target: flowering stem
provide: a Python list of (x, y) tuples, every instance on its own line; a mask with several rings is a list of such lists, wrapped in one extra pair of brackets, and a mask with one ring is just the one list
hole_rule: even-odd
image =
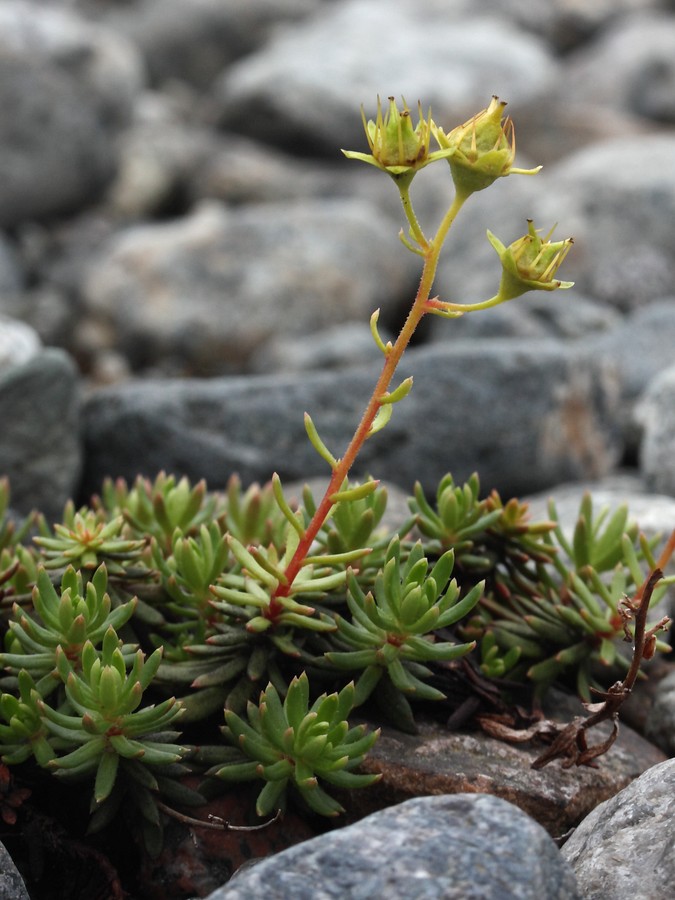
[[(384, 365), (360, 422), (344, 454), (334, 467), (328, 486), (285, 571), (286, 582), (277, 586), (272, 598), (286, 596), (290, 593), (294, 581), (321, 527), (330, 514), (333, 507), (332, 496), (339, 491), (367, 437), (382, 403), (381, 399), (388, 389), (398, 365), (416, 329), (424, 315), (429, 311), (429, 299), (437, 268), (440, 252), (449, 230), (467, 197), (456, 194), (435, 235), (430, 242), (425, 239), (418, 225), (419, 232), (425, 243), (422, 254), (424, 262), (418, 291), (405, 322), (393, 346), (387, 350)], [(401, 198), (409, 223), (417, 222), (406, 189), (400, 189)], [(275, 603), (271, 602), (269, 612), (273, 616)]]
[(412, 206), (409, 195), (410, 180), (402, 180), (397, 182), (403, 208), (410, 227), (410, 233), (423, 252), (429, 248), (429, 243), (420, 226)]

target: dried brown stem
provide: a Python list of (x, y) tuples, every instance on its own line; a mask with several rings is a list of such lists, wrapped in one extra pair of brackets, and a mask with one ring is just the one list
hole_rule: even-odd
[[(633, 640), (633, 654), (629, 670), (623, 681), (614, 683), (606, 692), (593, 691), (600, 697), (600, 702), (585, 705), (591, 715), (586, 718), (577, 717), (565, 727), (549, 722), (539, 722), (538, 734), (553, 734), (553, 742), (532, 764), (532, 768), (539, 769), (555, 759), (562, 759), (564, 768), (581, 765), (594, 766), (594, 760), (609, 750), (618, 735), (618, 711), (630, 694), (640, 671), (640, 664), (657, 631), (668, 626), (669, 621), (666, 616), (655, 626), (647, 631), (646, 622), (653, 591), (663, 576), (661, 568), (657, 567), (649, 574), (632, 599), (623, 600), (625, 618), (634, 617), (635, 625)], [(604, 742), (594, 745), (588, 745), (586, 734), (588, 730), (605, 721), (611, 721), (613, 726), (611, 734)], [(675, 531), (658, 561), (666, 563), (675, 549)]]
[(262, 830), (281, 820), (283, 813), (278, 809), (274, 817), (260, 824), (251, 826), (235, 825), (210, 813), (206, 821), (189, 816), (178, 811), (160, 801), (156, 801), (157, 807), (168, 816), (190, 826), (208, 829), (224, 831), (253, 832)]

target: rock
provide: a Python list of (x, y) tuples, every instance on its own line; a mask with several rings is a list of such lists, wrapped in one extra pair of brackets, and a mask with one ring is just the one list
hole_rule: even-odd
[[(614, 432), (613, 375), (591, 358), (574, 356), (564, 344), (553, 342), (492, 341), (482, 346), (459, 342), (451, 347), (437, 345), (410, 350), (404, 359), (399, 378), (414, 374), (415, 384), (411, 397), (397, 406), (385, 433), (366, 443), (357, 471), (374, 473), (410, 491), (419, 478), (427, 491), (434, 491), (441, 477), (451, 470), (458, 482), (479, 470), (484, 490), (496, 487), (509, 497), (575, 478), (601, 477), (615, 465), (622, 450)], [(105, 388), (89, 396), (84, 413), (86, 452), (85, 492), (99, 491), (103, 476), (122, 476), (132, 481), (140, 471), (152, 476), (161, 469), (198, 478), (205, 477), (213, 490), (222, 487), (232, 472), (238, 472), (243, 482), (267, 481), (276, 470), (286, 481), (325, 473), (325, 465), (306, 439), (302, 411), (309, 410), (326, 445), (339, 455), (356, 426), (379, 373), (379, 365), (357, 370), (210, 380), (156, 381)]]
[(74, 495), (79, 481), (81, 458), (78, 379), (73, 361), (64, 352), (54, 349), (45, 349), (22, 364), (13, 366), (0, 372), (0, 419), (3, 423), (3, 439), (0, 445), (0, 472), (9, 477), (12, 509), (25, 515), (35, 508), (45, 513), (48, 520), (61, 516), (65, 502)]
[(675, 815), (675, 760), (669, 760), (653, 767), (613, 798), (598, 806), (581, 824), (562, 849), (562, 855), (574, 869), (582, 896), (587, 900), (630, 900), (670, 896), (675, 879), (674, 827)]
[[(295, 372), (311, 370), (341, 369), (362, 364), (364, 360), (371, 360), (373, 351), (373, 338), (368, 324), (354, 322), (343, 325), (339, 324), (309, 335), (301, 342), (296, 338), (284, 336), (271, 339), (256, 351), (250, 365), (251, 371), (263, 374), (271, 371), (286, 372)], [(385, 342), (392, 337), (380, 328), (380, 335)]]
[(354, 825), (319, 836), (260, 863), (236, 876), (229, 884), (210, 895), (209, 900), (237, 900), (261, 895), (273, 900), (324, 900), (349, 897), (358, 900), (379, 895), (398, 900), (410, 898), (494, 898), (516, 896), (525, 900), (569, 900), (580, 897), (571, 870), (565, 866), (554, 843), (539, 826), (513, 806), (492, 796), (464, 794), (415, 799), (372, 815)]
[(31, 328), (23, 323), (11, 319), (5, 316), (0, 315), (0, 372), (13, 366), (21, 365), (29, 360), (39, 352), (41, 344), (37, 333)]
[(106, 206), (115, 216), (125, 219), (151, 219), (182, 214), (190, 207), (191, 182), (214, 154), (219, 143), (213, 131), (189, 119), (178, 103), (171, 104), (162, 94), (147, 92), (140, 97), (135, 105), (133, 122), (119, 140), (119, 163), (116, 176), (107, 193)]
[[(194, 813), (201, 821), (208, 821), (208, 816), (253, 830), (243, 831), (193, 827), (173, 819), (168, 820), (164, 830), (164, 847), (158, 856), (143, 855), (138, 883), (139, 896), (147, 900), (176, 900), (189, 897), (203, 897), (228, 881), (235, 872), (251, 860), (266, 857), (313, 837), (316, 832), (301, 814), (289, 810), (282, 819), (260, 828), (261, 820), (254, 814), (255, 800), (259, 792), (259, 784), (238, 784), (231, 790), (199, 807)], [(190, 787), (197, 789), (202, 778), (195, 776), (187, 780)]]
[(75, 345), (73, 339), (83, 324), (75, 303), (63, 291), (41, 284), (38, 288), (21, 291), (3, 299), (2, 305), (12, 319), (17, 320), (32, 333), (36, 334), (44, 346), (57, 346), (72, 352)]
[(594, 509), (598, 512), (604, 507), (614, 510), (625, 503), (628, 508), (631, 521), (636, 522), (648, 538), (658, 536), (667, 537), (675, 526), (675, 497), (652, 493), (639, 476), (622, 472), (594, 481), (556, 485), (554, 490), (523, 497), (529, 503), (532, 521), (548, 519), (547, 507), (550, 498), (554, 500), (560, 521), (564, 531), (571, 534), (575, 526), (584, 493), (588, 491), (592, 496)]
[(671, 757), (675, 757), (675, 670), (660, 681), (655, 691), (653, 703), (646, 722), (645, 728), (646, 736)]
[(144, 67), (138, 54), (131, 43), (114, 31), (86, 20), (69, 9), (48, 7), (25, 0), (5, 0), (0, 11), (2, 45), (5, 56), (44, 63), (56, 72), (69, 73), (87, 87), (100, 115), (99, 127), (126, 124), (134, 101), (145, 79)]
[(31, 900), (22, 878), (5, 847), (0, 842), (0, 900)]
[[(362, 771), (383, 773), (381, 781), (365, 790), (355, 790), (339, 795), (351, 818), (359, 818), (375, 810), (419, 796), (442, 794), (486, 793), (513, 803), (539, 823), (552, 837), (559, 838), (575, 826), (599, 804), (619, 792), (647, 769), (665, 758), (660, 751), (626, 725), (621, 725), (618, 739), (609, 751), (598, 760), (598, 768), (578, 767), (563, 769), (558, 761), (536, 771), (530, 766), (545, 748), (541, 745), (507, 743), (477, 731), (448, 731), (443, 725), (417, 718), (419, 733), (413, 736), (383, 725), (380, 737), (362, 765)], [(550, 716), (557, 721), (569, 722), (577, 715), (584, 715), (580, 701), (554, 690), (549, 696)], [(587, 733), (591, 745), (602, 743), (611, 730), (607, 723)]]
[(673, 451), (675, 444), (675, 366), (671, 365), (657, 376), (651, 383), (636, 409), (636, 417), (643, 430), (643, 437), (640, 449), (640, 468), (649, 489), (659, 493), (675, 496), (675, 462)]
[(0, 308), (4, 308), (7, 296), (12, 296), (19, 292), (23, 286), (23, 276), (19, 259), (15, 249), (5, 237), (0, 234)]
[(271, 204), (232, 210), (215, 203), (199, 207), (193, 214), (178, 221), (126, 229), (105, 245), (91, 264), (83, 299), (89, 315), (114, 326), (116, 349), (123, 349), (135, 368), (148, 367), (167, 357), (182, 361), (184, 372), (205, 375), (245, 368), (250, 354), (273, 335), (302, 335), (321, 326), (346, 322), (353, 318), (366, 322), (375, 306), (390, 301), (407, 288), (407, 263), (390, 259), (389, 248), (395, 237), (380, 236), (372, 224), (381, 221), (381, 213), (365, 200), (341, 200)]
[[(532, 292), (513, 303), (505, 303), (493, 308), (466, 315), (452, 322), (434, 319), (430, 339), (442, 342), (459, 339), (484, 340), (494, 338), (523, 338), (536, 339), (557, 338), (576, 339), (595, 336), (613, 336), (623, 321), (622, 317), (607, 305), (579, 296), (575, 290), (574, 294)], [(617, 363), (624, 359), (619, 357)]]
[(220, 0), (193, 0), (188, 6), (181, 0), (140, 0), (132, 4), (114, 4), (105, 14), (105, 21), (137, 44), (146, 62), (153, 82), (159, 84), (178, 78), (200, 88), (206, 87), (221, 70), (233, 61), (259, 47), (280, 22), (297, 20), (316, 8), (317, 0), (257, 0), (256, 4), (224, 3)]
[(228, 68), (216, 85), (214, 101), (219, 106), (222, 125), (287, 149), (302, 150), (303, 155), (333, 153), (336, 147), (359, 148), (363, 142), (362, 125), (356, 111), (363, 102), (370, 116), (376, 96), (403, 95), (414, 105), (418, 98), (432, 107), (436, 121), (445, 126), (457, 124), (485, 107), (496, 88), (515, 105), (544, 95), (555, 80), (557, 65), (543, 43), (500, 17), (449, 18), (443, 5), (423, 16), (407, 4), (388, 5), (386, 12), (374, 0), (349, 0), (324, 10), (306, 21), (277, 31), (264, 47)]
[(349, 173), (354, 170), (341, 155), (337, 145), (334, 149), (335, 165), (329, 166), (326, 161), (320, 162), (279, 151), (263, 143), (229, 132), (221, 133), (218, 149), (193, 176), (192, 185), (193, 195), (196, 200), (208, 198), (221, 200), (233, 204), (271, 202), (303, 198), (334, 197), (352, 193), (349, 189)]
[[(545, 97), (524, 105), (518, 109), (517, 121), (518, 147), (524, 149), (528, 158), (546, 167), (597, 142), (629, 137), (639, 137), (651, 132), (657, 132), (659, 127), (626, 110), (592, 102), (581, 87), (576, 95), (569, 92), (567, 78), (561, 78), (557, 90)], [(563, 57), (563, 65), (567, 65), (567, 57)]]
[[(675, 215), (675, 167), (671, 166), (675, 148), (675, 136), (668, 134), (629, 136), (593, 144), (544, 169), (537, 177), (511, 177), (498, 181), (493, 188), (470, 197), (451, 232), (439, 268), (435, 289), (443, 298), (465, 303), (488, 299), (496, 293), (501, 272), (497, 256), (484, 235), (488, 227), (506, 246), (527, 231), (526, 219), (531, 218), (544, 234), (558, 221), (554, 239), (573, 236), (576, 243), (560, 268), (560, 278), (576, 282), (573, 290), (549, 295), (549, 303), (573, 306), (577, 296), (601, 302), (624, 314), (671, 295), (675, 274), (675, 259), (669, 225)], [(517, 308), (527, 308), (528, 295), (511, 302)]]
[(593, 104), (614, 109), (625, 109), (642, 117), (660, 122), (675, 122), (675, 16), (662, 12), (642, 11), (620, 18), (605, 31), (598, 40), (568, 57), (566, 63), (568, 74), (565, 80), (566, 90), (578, 95), (583, 93)]
[(19, 0), (10, 0), (0, 6), (0, 143), (4, 174), (0, 188), (0, 226), (14, 226), (24, 221), (69, 213), (95, 200), (113, 175), (115, 163), (114, 140), (129, 111), (131, 102), (142, 81), (142, 69), (133, 49), (119, 36), (87, 23), (65, 10), (44, 8)]
[(670, 296), (675, 275), (675, 260), (668, 224), (675, 214), (675, 169), (672, 165), (675, 137), (671, 133), (624, 138), (595, 144), (552, 166), (540, 176), (537, 199), (532, 207), (536, 221), (546, 223), (560, 221), (562, 230), (575, 237), (576, 246), (565, 261), (563, 278), (575, 281), (578, 289), (586, 295), (605, 301), (621, 311), (628, 312), (657, 299)]
[[(530, 27), (544, 36), (558, 51), (566, 52), (579, 45), (584, 46), (601, 34), (617, 20), (633, 11), (642, 13), (651, 5), (650, 0), (612, 0), (597, 0), (593, 4), (580, 3), (575, 0), (557, 0), (535, 10), (528, 0), (509, 0), (509, 13), (519, 20), (523, 27)], [(488, 3), (502, 7), (498, 0), (487, 0)]]
[(585, 344), (589, 351), (617, 364), (619, 373), (621, 396), (620, 412), (627, 449), (632, 457), (636, 457), (641, 435), (641, 426), (635, 414), (635, 409), (640, 397), (659, 373), (672, 364), (672, 349), (675, 344), (675, 297), (667, 297), (650, 303), (627, 316), (613, 328), (587, 336)]

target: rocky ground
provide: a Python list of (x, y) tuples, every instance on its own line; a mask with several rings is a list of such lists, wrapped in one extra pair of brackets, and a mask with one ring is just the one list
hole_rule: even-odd
[[(325, 468), (306, 441), (301, 412), (309, 409), (328, 445), (342, 446), (351, 434), (378, 367), (367, 319), (380, 306), (383, 331), (396, 332), (419, 278), (419, 262), (396, 239), (402, 220), (395, 191), (383, 174), (342, 157), (340, 148), (365, 149), (359, 107), (372, 114), (378, 93), (432, 105), (435, 120), (448, 129), (487, 105), (492, 93), (506, 99), (516, 125), (520, 164), (545, 164), (537, 178), (506, 178), (466, 204), (441, 264), (435, 289), (446, 299), (471, 303), (495, 293), (499, 263), (484, 235), (487, 227), (507, 243), (524, 233), (526, 218), (576, 240), (561, 275), (577, 283), (571, 292), (533, 295), (460, 321), (433, 320), (403, 361), (416, 386), (379, 440), (369, 442), (361, 467), (408, 492), (417, 478), (431, 491), (449, 469), (459, 481), (478, 469), (483, 486), (509, 494), (579, 495), (582, 481), (611, 503), (627, 500), (643, 528), (671, 531), (675, 522), (675, 4), (670, 0), (415, 0), (190, 0), (61, 0), (53, 3), (1, 0), (0, 34), (0, 471), (11, 478), (13, 504), (20, 513), (36, 506), (55, 518), (69, 496), (85, 499), (107, 475), (131, 478), (165, 469), (222, 487), (234, 470), (246, 481), (311, 477)], [(665, 897), (675, 878), (673, 844), (675, 694), (672, 675), (659, 683), (649, 730), (654, 745), (626, 751), (604, 794), (546, 829), (550, 835), (588, 814), (560, 854), (515, 790), (483, 797), (479, 775), (453, 785), (454, 796), (413, 799), (391, 793), (405, 804), (317, 838), (310, 851), (290, 851), (240, 875), (213, 897), (411, 897)], [(452, 194), (446, 165), (438, 163), (420, 173), (412, 189), (423, 224), (437, 222)], [(423, 847), (386, 845), (390, 833), (424, 836)], [(0, 897), (23, 896), (6, 874)], [(465, 876), (483, 866), (489, 888)]]

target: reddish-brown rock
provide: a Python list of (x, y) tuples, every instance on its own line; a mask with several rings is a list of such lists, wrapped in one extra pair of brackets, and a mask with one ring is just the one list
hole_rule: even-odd
[[(560, 836), (576, 825), (601, 802), (615, 795), (648, 768), (664, 760), (664, 754), (627, 726), (621, 725), (618, 739), (609, 752), (597, 760), (597, 768), (582, 767), (565, 769), (556, 760), (540, 770), (532, 770), (531, 765), (544, 748), (543, 744), (509, 744), (477, 731), (466, 733), (449, 732), (439, 723), (420, 722), (418, 735), (412, 736), (384, 726), (378, 741), (363, 765), (364, 772), (382, 772), (382, 781), (367, 790), (353, 791), (340, 797), (352, 821), (381, 808), (402, 802), (415, 796), (471, 792), (492, 794), (515, 804), (543, 826), (554, 837)], [(609, 726), (596, 728), (589, 736), (589, 742), (599, 743), (609, 734)]]

